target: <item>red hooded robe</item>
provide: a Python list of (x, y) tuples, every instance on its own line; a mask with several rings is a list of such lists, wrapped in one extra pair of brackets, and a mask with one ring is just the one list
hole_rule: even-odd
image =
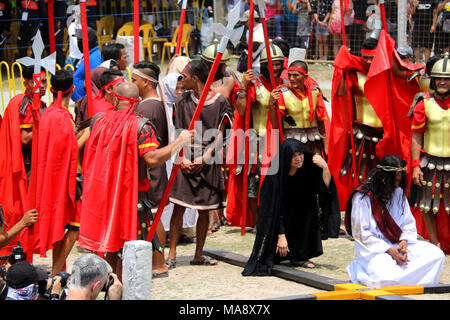
[(90, 250), (100, 252), (115, 252), (122, 248), (125, 242), (137, 239), (137, 213), (138, 191), (138, 158), (137, 141), (138, 119), (134, 113), (127, 111), (120, 112), (116, 111), (110, 111), (98, 118), (93, 126), (91, 134), (85, 148), (83, 167), (84, 180), (83, 191), (83, 199), (81, 208), (80, 223), (79, 245)]
[(40, 121), (37, 162), (36, 207), (39, 213), (39, 243), (41, 256), (45, 257), (47, 251), (53, 248), (54, 243), (63, 239), (65, 232), (64, 228), (76, 214), (75, 198), (78, 152), (78, 147), (77, 138), (75, 134), (72, 115), (60, 104), (54, 103), (44, 111)]
[[(4, 116), (0, 130), (0, 203), (3, 207), (5, 220), (10, 228), (16, 224), (23, 216), (26, 210), (27, 204), (27, 176), (22, 155), (21, 135), (19, 109), (24, 98), (25, 94), (19, 94), (11, 99), (5, 111)], [(20, 241), (21, 245), (25, 246), (27, 242), (27, 229), (24, 229), (18, 237), (11, 243), (0, 250), (0, 255), (5, 255), (10, 253), (13, 247), (17, 245), (17, 241)]]

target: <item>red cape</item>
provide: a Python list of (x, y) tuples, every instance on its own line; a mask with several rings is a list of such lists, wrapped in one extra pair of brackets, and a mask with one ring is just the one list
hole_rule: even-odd
[[(226, 212), (227, 221), (233, 226), (237, 226), (241, 227), (243, 224), (244, 215), (242, 215), (243, 189), (243, 164), (241, 173), (237, 175), (236, 173), (237, 163), (237, 157), (244, 152), (244, 132), (245, 116), (241, 116), (235, 109), (229, 146), (227, 150), (227, 160), (226, 162), (229, 168), (227, 205)], [(263, 155), (261, 171), (260, 186), (262, 182), (270, 164), (272, 157), (276, 154), (278, 143), (274, 143), (275, 148), (270, 149), (272, 136), (271, 134), (272, 124), (267, 116), (266, 130), (267, 128)], [(253, 226), (253, 218), (248, 205), (247, 204), (246, 221), (246, 226), (249, 227)], [(269, 91), (273, 91), (270, 85), (267, 81), (263, 81), (263, 83)], [(249, 166), (251, 165), (249, 161)]]
[(412, 133), (411, 132), (411, 118), (405, 116), (407, 115), (416, 93), (420, 91), (418, 86), (414, 82), (406, 83), (406, 79), (395, 77), (392, 72), (393, 59), (396, 59), (398, 64), (410, 71), (413, 71), (424, 68), (422, 65), (408, 65), (401, 60), (395, 50), (395, 41), (382, 29), (379, 39), (375, 55), (368, 73), (365, 85), (365, 90), (366, 96), (383, 124), (383, 137), (376, 146), (377, 157), (380, 159), (386, 155), (395, 155), (405, 160), (410, 164), (410, 149)]
[(73, 123), (71, 114), (64, 107), (53, 104), (43, 112), (40, 122), (37, 160), (36, 207), (39, 213), (39, 224), (37, 228), (39, 237), (40, 255), (45, 258), (47, 251), (53, 248), (54, 243), (63, 239), (65, 232), (64, 227), (69, 223), (76, 213), (75, 198), (78, 151), (78, 147), (77, 138), (74, 131)]
[(137, 239), (137, 213), (138, 191), (138, 164), (137, 133), (138, 119), (134, 113), (112, 111), (100, 116), (94, 125), (89, 139), (86, 145), (83, 166), (84, 181), (80, 221), (79, 245), (90, 250), (100, 252), (115, 252), (123, 247), (124, 242)]
[[(16, 224), (24, 215), (27, 205), (27, 177), (22, 156), (22, 150), (20, 126), (19, 113), (20, 106), (25, 95), (19, 94), (11, 99), (5, 111), (4, 116), (0, 130), (0, 203), (3, 207), (5, 220), (10, 228)], [(18, 240), (26, 251), (28, 231), (26, 227), (18, 237), (7, 246), (0, 250), (0, 255), (5, 255), (11, 253), (12, 248), (17, 245)]]
[(335, 60), (334, 67), (334, 72), (332, 82), (331, 104), (332, 113), (330, 131), (328, 138), (328, 149), (334, 152), (329, 152), (328, 159), (328, 166), (336, 184), (340, 205), (341, 211), (345, 210), (345, 204), (354, 186), (348, 178), (349, 175), (341, 178), (340, 171), (347, 154), (349, 147), (349, 138), (348, 133), (350, 133), (352, 126), (352, 107), (348, 105), (350, 100), (353, 104), (353, 98), (350, 92), (347, 90), (346, 94), (342, 96), (337, 96), (337, 90), (342, 79), (349, 69), (356, 69), (365, 73), (362, 64), (362, 58), (349, 54), (347, 46), (341, 46), (340, 50)]

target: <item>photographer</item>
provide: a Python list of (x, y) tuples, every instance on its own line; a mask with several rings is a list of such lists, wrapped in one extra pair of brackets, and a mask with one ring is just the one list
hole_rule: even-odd
[(72, 267), (72, 272), (68, 282), (68, 289), (67, 300), (95, 300), (101, 291), (105, 288), (105, 299), (114, 300), (121, 300), (122, 296), (122, 284), (119, 280), (116, 274), (112, 273), (112, 268), (105, 260), (94, 254), (86, 253), (78, 258), (74, 263)]
[(22, 230), (34, 224), (38, 219), (38, 213), (36, 209), (32, 209), (25, 213), (21, 220), (10, 229), (4, 233), (4, 226), (8, 227), (7, 223), (4, 220), (3, 214), (3, 210), (0, 205), (0, 248), (3, 248), (16, 238)]
[(6, 300), (36, 300), (38, 296), (40, 287), (39, 282), (47, 281), (48, 277), (47, 273), (44, 271), (35, 267), (27, 261), (23, 260), (22, 261), (18, 261), (11, 265), (7, 270), (6, 278), (7, 292)]

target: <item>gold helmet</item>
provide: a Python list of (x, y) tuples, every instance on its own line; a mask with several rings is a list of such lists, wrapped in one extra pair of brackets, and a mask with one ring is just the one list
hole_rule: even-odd
[(444, 57), (435, 62), (430, 73), (430, 89), (435, 90), (436, 90), (435, 82), (435, 78), (450, 78), (450, 61), (447, 53)]
[[(275, 61), (283, 61), (285, 60), (285, 56), (284, 56), (282, 51), (278, 46), (271, 43), (269, 44), (271, 57), (272, 62)], [(261, 53), (260, 59), (260, 63), (266, 63), (268, 62), (267, 53), (266, 49), (264, 48)]]
[(450, 61), (447, 54), (446, 56), (434, 63), (433, 67), (431, 71), (430, 76), (431, 78), (435, 77), (446, 78), (450, 78)]
[[(204, 61), (213, 63), (218, 52), (218, 49), (219, 43), (216, 39), (213, 44), (208, 46), (202, 53), (201, 57)], [(231, 56), (227, 48), (225, 51), (222, 56), (220, 63), (225, 63), (229, 61)]]

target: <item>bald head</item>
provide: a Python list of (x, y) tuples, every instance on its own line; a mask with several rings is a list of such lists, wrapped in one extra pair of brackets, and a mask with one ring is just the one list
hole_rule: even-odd
[[(122, 97), (127, 98), (139, 99), (139, 88), (134, 84), (130, 82), (123, 82), (118, 85), (115, 90), (115, 94)], [(116, 107), (117, 110), (122, 110), (128, 107), (129, 103), (129, 100), (122, 99), (116, 96), (117, 100)]]
[(125, 82), (121, 83), (117, 86), (115, 91), (117, 95), (118, 95), (129, 98), (135, 98), (135, 99), (139, 98), (139, 91), (138, 87), (134, 84), (130, 82)]

